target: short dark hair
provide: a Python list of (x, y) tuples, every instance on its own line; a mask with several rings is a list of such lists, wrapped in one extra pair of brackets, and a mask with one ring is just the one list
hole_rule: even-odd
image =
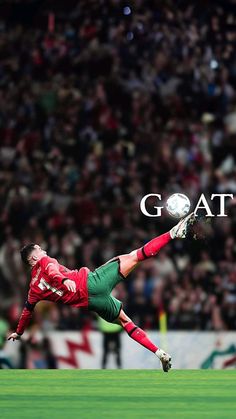
[(35, 243), (32, 243), (25, 245), (20, 251), (22, 261), (26, 264), (29, 265), (29, 261), (28, 259), (31, 253), (34, 249), (35, 247)]

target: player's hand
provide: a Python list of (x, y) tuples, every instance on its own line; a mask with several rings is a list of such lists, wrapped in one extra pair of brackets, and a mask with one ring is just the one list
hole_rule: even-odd
[(74, 292), (75, 294), (76, 290), (76, 284), (73, 280), (67, 279), (63, 281), (63, 283), (69, 291)]
[(21, 338), (21, 335), (19, 335), (15, 332), (11, 334), (10, 334), (7, 340), (11, 340), (12, 338), (13, 341), (18, 340)]

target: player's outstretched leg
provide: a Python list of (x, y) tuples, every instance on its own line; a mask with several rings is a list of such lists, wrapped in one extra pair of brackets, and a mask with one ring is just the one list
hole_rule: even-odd
[(180, 221), (176, 226), (175, 226), (168, 232), (151, 240), (142, 247), (127, 254), (119, 256), (120, 266), (120, 273), (126, 278), (132, 270), (136, 267), (138, 263), (148, 258), (155, 256), (159, 252), (161, 248), (168, 244), (171, 239), (180, 238), (186, 238), (189, 228), (193, 225), (196, 220), (194, 213), (192, 213)]
[(170, 370), (171, 366), (171, 356), (168, 354), (151, 342), (146, 333), (140, 328), (133, 323), (131, 319), (127, 316), (123, 310), (121, 310), (117, 320), (128, 334), (134, 340), (152, 352), (160, 359), (162, 366), (164, 372), (168, 372)]

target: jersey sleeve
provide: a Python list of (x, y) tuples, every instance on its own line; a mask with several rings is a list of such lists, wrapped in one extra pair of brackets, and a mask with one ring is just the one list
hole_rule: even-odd
[(34, 308), (36, 304), (39, 300), (38, 298), (30, 289), (28, 295), (28, 297), (26, 301), (20, 317), (16, 331), (16, 332), (18, 335), (22, 335), (29, 324), (30, 321), (32, 317)]
[(61, 285), (63, 280), (67, 279), (66, 278), (65, 275), (62, 274), (59, 269), (58, 264), (56, 260), (47, 256), (46, 256), (42, 258), (40, 262), (41, 267), (46, 273), (49, 277), (53, 279), (56, 284)]

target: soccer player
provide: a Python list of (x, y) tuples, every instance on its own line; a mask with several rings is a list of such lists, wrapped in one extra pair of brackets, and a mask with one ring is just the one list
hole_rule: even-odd
[(131, 319), (127, 316), (122, 308), (122, 303), (111, 295), (111, 291), (120, 281), (125, 280), (130, 273), (138, 264), (138, 263), (156, 255), (162, 247), (166, 245), (171, 239), (178, 238), (185, 238), (191, 225), (195, 222), (195, 217), (193, 213), (182, 220), (168, 232), (155, 238), (140, 248), (131, 252), (131, 253), (118, 256), (112, 259), (92, 272), (91, 273), (87, 267), (83, 267), (79, 270), (70, 270), (59, 264), (57, 260), (48, 256), (46, 252), (38, 244), (28, 244), (21, 251), (21, 258), (31, 269), (31, 280), (27, 300), (23, 309), (16, 331), (9, 336), (8, 340), (15, 340), (20, 339), (31, 318), (35, 305), (42, 300), (47, 300), (55, 302), (61, 302), (76, 307), (86, 307), (90, 310), (94, 311), (108, 322), (118, 322), (130, 336), (133, 339), (155, 354), (160, 359), (164, 371), (168, 372), (171, 367), (171, 356), (152, 343), (144, 331), (133, 323)]

